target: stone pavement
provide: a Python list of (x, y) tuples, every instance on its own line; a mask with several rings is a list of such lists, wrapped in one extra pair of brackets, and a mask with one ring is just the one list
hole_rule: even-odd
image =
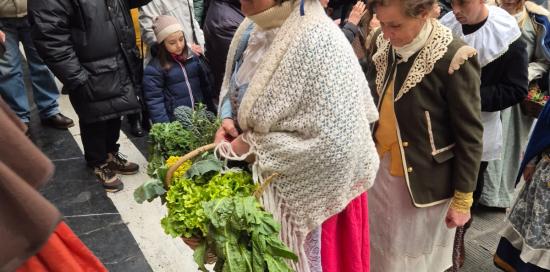
[(502, 227), (506, 215), (504, 211), (500, 211), (488, 208), (479, 208), (474, 211), (474, 219), (471, 227), (466, 234), (466, 257), (464, 267), (459, 271), (470, 272), (480, 272), (501, 271), (493, 265), (492, 259), (497, 247), (500, 237), (498, 233)]
[[(474, 209), (473, 214), (474, 218), (472, 226), (468, 231), (465, 238), (466, 256), (464, 267), (459, 271), (464, 272), (485, 272), (502, 271), (493, 265), (493, 256), (496, 251), (500, 238), (499, 232), (503, 227), (506, 216), (506, 212), (502, 209), (489, 208), (485, 207), (481, 207)], [(515, 195), (517, 195), (524, 184), (523, 178), (518, 184), (515, 191)]]

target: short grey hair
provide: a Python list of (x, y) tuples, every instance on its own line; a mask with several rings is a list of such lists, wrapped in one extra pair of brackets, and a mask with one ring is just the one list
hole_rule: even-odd
[(375, 10), (377, 6), (383, 5), (381, 6), (386, 6), (390, 4), (390, 2), (399, 2), (403, 6), (404, 10), (404, 14), (410, 17), (417, 17), (425, 12), (430, 12), (433, 8), (434, 4), (436, 4), (438, 0), (371, 0), (369, 4), (371, 9)]

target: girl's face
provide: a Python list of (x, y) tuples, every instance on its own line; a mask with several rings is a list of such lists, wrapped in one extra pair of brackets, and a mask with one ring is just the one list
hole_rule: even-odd
[(186, 46), (186, 42), (182, 31), (178, 31), (178, 32), (173, 33), (167, 37), (164, 41), (164, 44), (166, 49), (169, 53), (177, 55), (181, 55)]
[(250, 16), (258, 14), (272, 7), (276, 4), (275, 0), (240, 0), (241, 6), (241, 10), (244, 14), (246, 16)]

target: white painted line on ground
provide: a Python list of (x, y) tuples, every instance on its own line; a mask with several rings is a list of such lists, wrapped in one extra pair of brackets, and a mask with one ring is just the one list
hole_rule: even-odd
[(102, 216), (117, 215), (120, 213), (98, 213), (96, 214), (91, 214), (73, 215), (65, 215), (62, 217), (67, 218), (80, 218), (85, 217)]

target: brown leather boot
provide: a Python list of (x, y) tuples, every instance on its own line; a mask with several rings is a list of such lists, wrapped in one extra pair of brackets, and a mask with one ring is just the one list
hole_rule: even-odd
[(59, 129), (66, 129), (74, 126), (74, 124), (73, 120), (67, 117), (60, 113), (58, 113), (54, 115), (44, 119), (41, 119), (41, 122), (43, 125), (53, 127)]

